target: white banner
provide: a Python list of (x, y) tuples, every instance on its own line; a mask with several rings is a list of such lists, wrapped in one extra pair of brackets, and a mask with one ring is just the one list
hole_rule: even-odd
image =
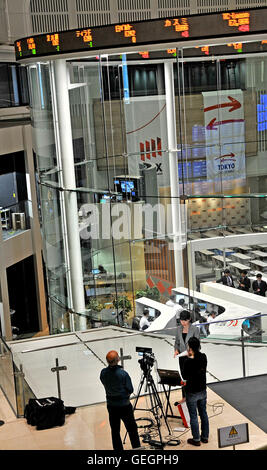
[(246, 173), (245, 168), (245, 126), (244, 111), (243, 94), (242, 90), (222, 90), (224, 91), (203, 92), (205, 123), (206, 147), (207, 169), (207, 179), (221, 179), (224, 181), (245, 178)]
[(157, 171), (158, 186), (164, 186), (169, 185), (169, 174), (168, 153), (166, 153), (167, 145), (166, 108), (166, 100), (165, 96), (141, 97), (131, 98), (124, 104), (126, 128), (127, 150), (129, 155), (128, 162), (128, 170), (130, 175), (139, 175), (139, 163), (143, 162), (155, 164)]

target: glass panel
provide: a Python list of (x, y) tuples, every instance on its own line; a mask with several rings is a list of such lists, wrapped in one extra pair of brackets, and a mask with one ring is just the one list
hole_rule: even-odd
[[(59, 159), (59, 152), (58, 129), (55, 104), (53, 99), (54, 89), (54, 83), (50, 63), (40, 63), (29, 66), (28, 72), (31, 96), (31, 114), (34, 137), (34, 151), (36, 160), (37, 180), (39, 187), (38, 193), (40, 205), (40, 212), (44, 251), (44, 259), (47, 281), (49, 304), (50, 330), (52, 334), (62, 331), (62, 317), (72, 305), (69, 287), (69, 264), (66, 252), (66, 236), (64, 205), (64, 196), (59, 189), (63, 187), (61, 165)], [(65, 319), (64, 331), (66, 327), (70, 328), (69, 319)]]
[[(221, 278), (223, 270), (228, 267), (231, 271), (236, 287), (238, 287), (242, 269), (247, 271), (249, 277), (255, 279), (256, 274), (260, 271), (263, 275), (267, 270), (267, 257), (265, 252), (266, 246), (266, 230), (265, 223), (260, 216), (260, 210), (266, 206), (266, 197), (252, 197), (214, 198), (204, 198), (190, 199), (188, 206), (188, 219), (193, 219), (194, 229), (188, 231), (188, 237), (191, 242), (189, 252), (194, 251), (192, 263), (189, 267), (190, 277), (195, 279), (194, 286), (198, 288), (201, 282), (209, 281)], [(214, 220), (214, 227), (211, 227), (211, 223), (205, 220), (209, 211), (215, 219), (219, 206), (223, 206), (225, 226), (221, 226), (218, 220)], [(199, 213), (198, 218), (194, 215), (190, 204), (193, 200), (195, 204), (194, 209)], [(252, 283), (250, 290), (252, 292)]]
[[(48, 396), (58, 396), (56, 375), (50, 370), (56, 365), (55, 361), (57, 357), (60, 366), (66, 366), (68, 370), (60, 372), (60, 387), (65, 406), (82, 406), (105, 401), (105, 391), (99, 379), (100, 372), (106, 365), (105, 357), (108, 351), (114, 348), (120, 352), (121, 347), (124, 355), (130, 355), (131, 359), (125, 360), (125, 366), (129, 372), (136, 392), (142, 373), (141, 366), (137, 367), (140, 357), (136, 351), (136, 347), (151, 347), (159, 366), (163, 368), (163, 357), (170, 357), (170, 362), (176, 363), (172, 356), (173, 345), (169, 338), (165, 340), (164, 336), (158, 338), (143, 334), (137, 336), (123, 333), (119, 330), (107, 329), (95, 330), (74, 335), (70, 334), (57, 336), (55, 341), (51, 338), (28, 341), (21, 343), (12, 343), (15, 364), (18, 369), (22, 366), (28, 386), (37, 397)], [(153, 367), (153, 374), (155, 382), (157, 382), (156, 371)], [(89, 379), (85, 381), (81, 369)], [(95, 377), (91, 381), (90, 377)]]
[(12, 353), (1, 337), (0, 339), (0, 386), (14, 413), (17, 414), (17, 407), (15, 387), (14, 379), (13, 366), (13, 362)]
[[(235, 55), (229, 58), (226, 54), (234, 44), (227, 44), (216, 47), (184, 48), (178, 52), (177, 73), (177, 93), (180, 97), (178, 109), (181, 117), (180, 129), (181, 155), (180, 175), (183, 180), (182, 189), (187, 194), (202, 195), (223, 193), (227, 194), (264, 193), (264, 177), (261, 173), (265, 168), (262, 158), (265, 142), (265, 87), (266, 61), (265, 57)], [(223, 207), (221, 217), (223, 222)], [(255, 178), (256, 172), (259, 179)], [(220, 55), (220, 51), (226, 53)]]
[[(78, 313), (90, 316), (94, 326), (108, 322), (115, 323), (119, 321), (118, 301), (123, 297), (122, 306), (130, 301), (127, 322), (130, 326), (135, 313), (134, 299), (140, 294), (149, 296), (153, 287), (156, 299), (165, 303), (175, 285), (191, 285), (198, 290), (201, 282), (218, 278), (224, 266), (236, 263), (239, 247), (226, 238), (248, 232), (252, 234), (265, 231), (265, 182), (263, 158), (265, 137), (264, 122), (264, 100), (265, 62), (259, 57), (228, 56), (232, 45), (222, 45), (222, 54), (209, 47), (176, 50), (146, 51), (136, 54), (104, 55), (81, 62), (69, 62), (67, 66), (70, 77), (69, 97), (75, 176), (72, 188), (66, 188), (63, 183), (57, 123), (58, 98), (53, 91), (53, 76), (47, 63), (28, 67), (32, 83), (33, 117), (41, 191), (43, 230), (47, 245), (52, 246), (56, 254), (58, 275), (48, 263), (51, 297), (66, 311), (73, 311), (74, 283), (71, 279), (73, 271), (69, 256), (70, 231), (67, 227), (67, 201), (74, 193), (77, 200), (78, 226), (80, 244), (83, 285), (84, 308)], [(180, 211), (186, 207), (186, 219), (182, 221), (182, 244), (176, 250), (173, 235), (175, 224), (179, 222), (176, 200), (181, 203)], [(173, 87), (175, 107), (173, 115), (174, 126), (171, 133), (168, 98)], [(206, 244), (195, 249), (194, 240), (212, 240)], [(240, 273), (232, 266), (234, 282), (238, 283)], [(186, 248), (187, 240), (192, 240), (193, 253), (190, 259), (190, 245)], [(253, 276), (252, 262), (245, 265)], [(61, 319), (61, 313), (56, 313), (56, 322)], [(255, 112), (248, 112), (251, 103)], [(255, 244), (246, 240), (245, 246)], [(46, 141), (52, 142), (48, 150)], [(175, 188), (179, 176), (179, 188)]]
[(0, 63), (0, 108), (6, 108), (20, 106), (29, 104), (29, 96), (28, 85), (26, 75), (26, 71), (25, 67), (16, 64), (6, 63)]
[[(135, 393), (137, 393), (143, 372), (141, 357), (135, 348), (151, 348), (154, 356), (151, 367), (152, 375), (158, 390), (162, 391), (159, 381), (157, 369), (166, 369), (177, 370), (177, 360), (173, 356), (174, 340), (173, 336), (151, 335), (147, 333), (130, 333), (130, 330), (123, 330), (117, 327), (109, 327), (71, 334), (59, 335), (55, 337), (41, 338), (11, 344), (15, 365), (19, 370), (22, 366), (28, 388), (37, 397), (58, 395), (57, 380), (55, 374), (51, 370), (56, 364), (57, 358), (60, 366), (64, 366), (68, 368), (60, 372), (60, 386), (62, 398), (66, 406), (83, 406), (98, 403), (105, 402), (105, 391), (99, 379), (100, 372), (106, 365), (106, 355), (109, 350), (116, 350), (123, 355), (123, 365), (132, 378)], [(223, 335), (210, 335), (211, 339), (202, 339), (202, 350), (208, 357), (207, 383), (243, 377), (245, 364), (246, 375), (251, 374), (253, 361), (257, 360), (257, 374), (266, 374), (266, 336), (259, 348), (254, 340), (246, 336), (244, 344), (246, 350), (243, 356), (242, 351), (242, 345), (239, 339)], [(145, 394), (147, 390), (142, 389), (141, 395)], [(218, 356), (218, 347), (220, 351), (220, 360)], [(84, 380), (85, 375), (90, 380)]]

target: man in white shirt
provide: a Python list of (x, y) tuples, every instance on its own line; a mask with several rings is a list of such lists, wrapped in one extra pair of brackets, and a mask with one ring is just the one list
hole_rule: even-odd
[(180, 299), (179, 302), (179, 304), (176, 303), (176, 297), (175, 295), (171, 295), (169, 300), (166, 303), (167, 306), (173, 307), (175, 313), (176, 319), (177, 320), (181, 319), (180, 318), (180, 313), (185, 309), (184, 305), (185, 303), (184, 299)]
[(149, 314), (149, 310), (147, 309), (146, 308), (143, 312), (143, 316), (140, 321), (139, 330), (142, 331), (146, 330), (150, 325), (150, 322), (148, 320)]

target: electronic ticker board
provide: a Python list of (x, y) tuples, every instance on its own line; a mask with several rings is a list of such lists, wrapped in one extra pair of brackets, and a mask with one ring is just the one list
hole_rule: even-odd
[(142, 46), (150, 44), (167, 43), (174, 41), (182, 41), (237, 36), (267, 32), (267, 7), (254, 9), (221, 12), (171, 18), (164, 18), (104, 26), (91, 27), (32, 36), (15, 41), (16, 59), (20, 60), (26, 58), (76, 52), (120, 48), (131, 46)]

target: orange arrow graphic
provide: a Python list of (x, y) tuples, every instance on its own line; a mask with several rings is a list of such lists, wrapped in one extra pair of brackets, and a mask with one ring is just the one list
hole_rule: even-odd
[(234, 98), (230, 96), (228, 96), (228, 99), (231, 101), (224, 103), (215, 105), (205, 108), (204, 107), (204, 112), (205, 112), (216, 109), (221, 108), (227, 107), (232, 108), (228, 111), (231, 112), (241, 107), (241, 103), (237, 100)]

